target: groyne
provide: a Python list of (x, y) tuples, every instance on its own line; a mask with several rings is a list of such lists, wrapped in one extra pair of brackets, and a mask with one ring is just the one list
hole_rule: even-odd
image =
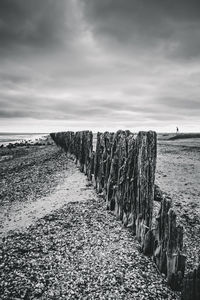
[[(144, 132), (139, 132), (137, 136), (129, 131), (124, 131), (120, 130), (115, 133), (103, 132), (105, 133), (97, 133), (96, 148), (94, 152), (93, 145), (93, 135), (91, 131), (50, 133), (52, 138), (58, 146), (62, 147), (66, 152), (74, 158), (81, 171), (87, 175), (88, 179), (92, 181), (98, 193), (102, 193), (105, 199), (107, 208), (115, 213), (116, 217), (121, 220), (124, 226), (129, 228), (137, 238), (141, 245), (141, 251), (145, 254), (151, 256), (155, 262), (160, 272), (165, 274), (169, 284), (174, 290), (178, 290), (182, 289), (182, 299), (198, 299), (200, 298), (187, 298), (188, 283), (187, 276), (184, 276), (186, 256), (182, 253), (183, 245), (183, 227), (177, 224), (176, 219), (176, 215), (172, 208), (171, 199), (167, 198), (162, 194), (155, 193), (155, 176), (157, 149), (157, 140), (156, 133), (152, 131)], [(160, 201), (160, 208), (158, 213), (154, 217), (154, 198)], [(195, 271), (195, 283), (199, 278), (199, 273)], [(195, 296), (199, 293), (198, 286), (195, 291)]]

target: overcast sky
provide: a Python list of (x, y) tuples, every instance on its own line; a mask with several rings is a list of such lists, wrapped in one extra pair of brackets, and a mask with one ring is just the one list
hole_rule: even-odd
[(0, 0), (0, 131), (43, 132), (62, 130), (76, 130), (83, 129), (104, 130), (130, 129), (134, 131), (151, 129), (159, 131), (174, 131), (177, 125), (181, 131), (200, 131), (200, 0), (186, 0), (4, 0)]

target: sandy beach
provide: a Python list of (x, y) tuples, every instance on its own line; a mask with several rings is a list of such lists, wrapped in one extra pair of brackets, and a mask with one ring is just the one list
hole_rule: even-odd
[[(0, 229), (1, 235), (0, 256), (1, 260), (0, 267), (1, 282), (0, 287), (1, 299), (134, 299), (151, 299), (179, 299), (179, 294), (171, 291), (167, 285), (165, 278), (161, 276), (150, 259), (141, 254), (139, 244), (128, 230), (123, 228), (120, 222), (115, 219), (111, 212), (106, 211), (103, 198), (97, 195), (92, 185), (63, 151), (52, 143), (43, 145), (27, 146), (1, 150), (0, 177), (1, 192), (0, 197)], [(162, 190), (172, 197), (174, 206), (185, 229), (185, 251), (190, 253), (187, 265), (188, 269), (197, 259), (197, 250), (200, 235), (199, 212), (200, 207), (198, 186), (199, 178), (199, 147), (195, 144), (185, 142), (159, 140), (157, 166), (156, 182)], [(199, 142), (195, 139), (194, 143)]]

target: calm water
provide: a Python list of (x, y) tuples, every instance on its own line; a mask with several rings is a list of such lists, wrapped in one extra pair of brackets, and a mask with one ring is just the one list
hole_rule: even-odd
[(5, 133), (0, 132), (0, 145), (8, 145), (9, 143), (13, 143), (25, 141), (36, 141), (36, 140), (44, 137), (48, 134), (44, 133)]

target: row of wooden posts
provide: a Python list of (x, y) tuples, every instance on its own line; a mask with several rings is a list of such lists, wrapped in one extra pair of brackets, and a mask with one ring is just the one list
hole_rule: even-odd
[[(199, 295), (200, 291), (197, 285), (200, 279), (200, 270), (194, 270), (194, 275), (188, 275), (184, 277), (186, 256), (182, 254), (183, 242), (183, 230), (182, 226), (176, 224), (176, 215), (171, 206), (171, 200), (162, 195), (155, 195), (155, 175), (157, 151), (157, 140), (156, 133), (152, 131), (144, 132), (139, 132), (137, 136), (129, 131), (124, 131), (120, 130), (115, 133), (103, 132), (105, 133), (97, 133), (96, 141), (93, 140), (93, 135), (91, 131), (65, 132), (51, 133), (52, 139), (68, 153), (74, 157), (82, 172), (86, 174), (89, 180), (93, 181), (98, 193), (103, 193), (106, 201), (107, 209), (114, 211), (117, 218), (121, 220), (125, 227), (130, 228), (141, 244), (141, 249), (144, 254), (152, 256), (160, 272), (166, 274), (169, 285), (175, 290), (182, 290), (182, 298), (185, 300), (193, 300), (200, 299)], [(160, 209), (156, 217), (153, 217), (153, 203), (156, 198), (160, 201)], [(96, 143), (96, 150), (93, 149)]]

